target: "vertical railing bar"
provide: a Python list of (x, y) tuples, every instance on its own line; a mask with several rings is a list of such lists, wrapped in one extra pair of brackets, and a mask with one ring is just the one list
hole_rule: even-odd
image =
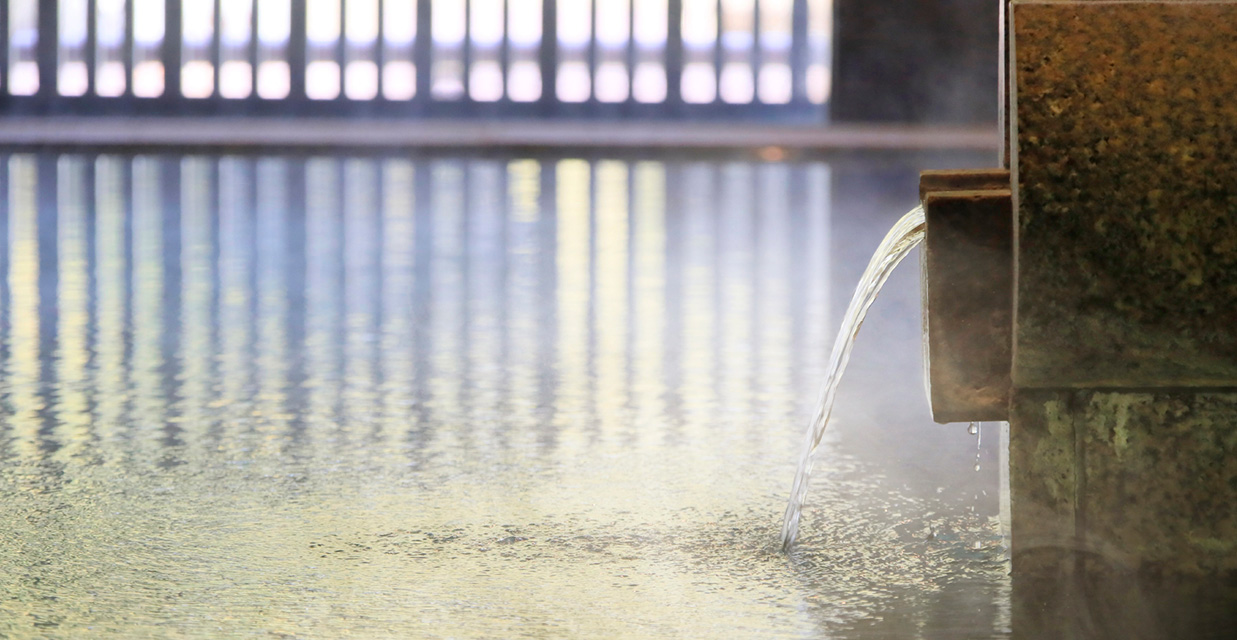
[(134, 55), (135, 40), (134, 29), (134, 0), (124, 0), (124, 30), (121, 57), (121, 62), (124, 74), (124, 88), (121, 95), (128, 97), (133, 95)]
[(250, 64), (251, 88), (249, 96), (249, 100), (256, 100), (258, 96), (258, 86), (260, 58), (259, 19), (259, 0), (251, 0), (251, 10), (250, 19), (248, 56)]
[(85, 95), (89, 96), (96, 92), (97, 35), (97, 23), (98, 19), (97, 0), (87, 0), (87, 29), (85, 47), (83, 58), (87, 69)]
[(667, 88), (666, 103), (676, 108), (682, 105), (681, 80), (684, 54), (683, 50), (682, 29), (682, 0), (667, 0), (667, 40), (665, 46), (665, 64)]
[(57, 82), (59, 43), (58, 2), (52, 1), (39, 2), (37, 23), (38, 27), (38, 38), (36, 48), (36, 56), (39, 81), (37, 95), (47, 99), (57, 94)]
[(290, 0), (290, 28), (286, 52), (287, 61), (289, 68), (289, 93), (287, 99), (295, 104), (303, 104), (307, 97), (306, 90), (307, 26), (307, 5), (306, 0)]
[(472, 10), (472, 4), (471, 0), (464, 0), (464, 35), (461, 52), (462, 68), (463, 98), (467, 100), (471, 98), (471, 91), (472, 49), (473, 43), (471, 18)]
[(213, 26), (211, 56), (213, 60), (213, 84), (211, 96), (221, 97), (220, 84), (222, 76), (221, 71), (223, 64), (222, 11), (222, 0), (214, 0)]
[(542, 19), (541, 40), (539, 49), (538, 62), (542, 79), (542, 90), (539, 102), (543, 105), (543, 114), (548, 114), (549, 110), (557, 104), (557, 0), (543, 0), (542, 11)]
[(501, 14), (502, 26), (501, 32), (502, 34), (499, 49), (499, 61), (502, 89), (500, 96), (500, 100), (505, 99), (509, 99), (508, 84), (510, 61), (510, 51), (511, 43), (509, 31), (510, 7), (510, 0), (502, 0), (502, 10)]
[(385, 93), (384, 80), (385, 58), (385, 32), (384, 28), (385, 20), (385, 4), (387, 0), (377, 0), (377, 29), (373, 46), (374, 63), (377, 71), (376, 100), (383, 100)]
[(416, 74), (416, 100), (431, 101), (431, 62), (433, 41), (432, 34), (432, 0), (417, 0), (417, 13), (416, 17), (417, 25), (413, 51)]
[(348, 57), (347, 48), (348, 44), (347, 35), (347, 0), (339, 0), (339, 32), (335, 50), (335, 57), (338, 65), (339, 73), (339, 92), (337, 98), (339, 100), (346, 100), (347, 96), (345, 91), (346, 86), (347, 61)]
[(793, 0), (792, 11), (792, 39), (790, 51), (790, 62), (792, 81), (792, 92), (791, 99), (792, 103), (801, 105), (807, 103), (806, 78), (807, 74), (809, 49), (811, 45), (808, 34), (808, 13), (807, 0)]
[(750, 55), (753, 90), (752, 104), (760, 103), (759, 88), (760, 67), (763, 61), (763, 47), (761, 37), (762, 22), (761, 17), (761, 0), (754, 0), (753, 9), (753, 20), (752, 24), (753, 34), (752, 47)]
[(165, 22), (164, 37), (162, 45), (162, 53), (164, 65), (164, 96), (169, 100), (176, 103), (180, 103), (183, 97), (181, 82), (182, 50), (183, 45), (182, 32), (182, 0), (167, 0), (165, 11)]

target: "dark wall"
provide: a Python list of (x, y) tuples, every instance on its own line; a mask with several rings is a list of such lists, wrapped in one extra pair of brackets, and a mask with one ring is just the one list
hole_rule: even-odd
[(834, 122), (868, 122), (934, 124), (993, 123), (997, 121), (998, 17), (1000, 0), (835, 0), (834, 82), (831, 100), (831, 117)]

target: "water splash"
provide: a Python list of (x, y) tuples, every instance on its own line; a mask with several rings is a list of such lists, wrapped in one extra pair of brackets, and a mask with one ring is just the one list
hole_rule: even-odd
[(784, 518), (781, 534), (782, 549), (787, 552), (796, 541), (803, 505), (806, 499), (815, 453), (826, 429), (832, 410), (838, 385), (847, 364), (858, 332), (869, 308), (893, 270), (923, 239), (925, 224), (925, 215), (922, 207), (917, 206), (902, 217), (887, 234), (877, 249), (862, 276), (845, 314), (831, 353), (827, 375), (808, 430)]

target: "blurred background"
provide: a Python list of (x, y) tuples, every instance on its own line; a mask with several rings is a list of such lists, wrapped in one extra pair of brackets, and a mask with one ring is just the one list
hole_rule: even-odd
[(972, 0), (866, 2), (852, 0), (9, 0), (1, 17), (5, 45), (0, 51), (0, 110), (11, 114), (444, 116), (457, 118), (560, 117), (739, 120), (809, 124), (877, 122), (910, 125), (990, 125), (996, 122), (997, 3)]

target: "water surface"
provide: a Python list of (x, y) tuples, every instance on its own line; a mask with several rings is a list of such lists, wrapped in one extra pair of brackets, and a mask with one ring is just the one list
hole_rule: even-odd
[(983, 471), (974, 472), (975, 440), (962, 425), (931, 425), (919, 377), (917, 274), (895, 274), (867, 326), (821, 451), (800, 544), (789, 557), (778, 552), (778, 528), (804, 422), (821, 379), (838, 318), (872, 247), (914, 196), (914, 173), (924, 161), (754, 163), (721, 159), (16, 155), (4, 158), (0, 327), (0, 635), (14, 638), (103, 636), (126, 637), (992, 637), (1008, 633), (1008, 579), (997, 526), (996, 451), (985, 443)]

